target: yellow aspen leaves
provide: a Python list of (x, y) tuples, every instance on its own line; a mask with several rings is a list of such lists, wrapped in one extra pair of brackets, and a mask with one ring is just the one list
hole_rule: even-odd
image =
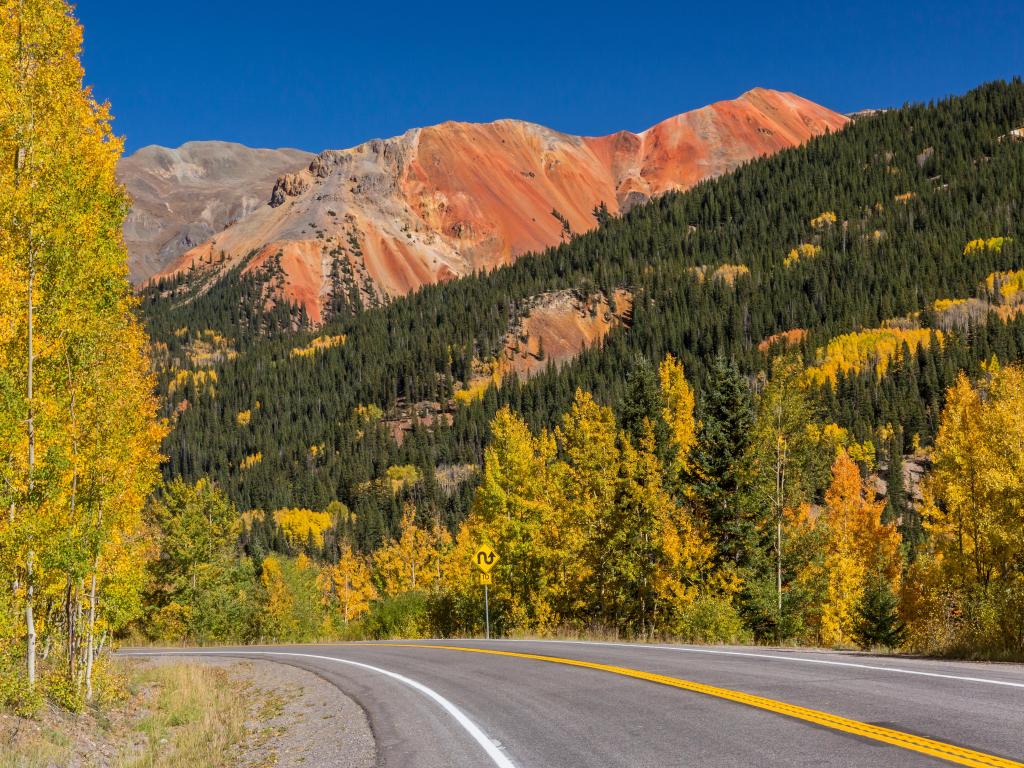
[(995, 272), (987, 276), (985, 286), (988, 292), (1007, 302), (1017, 299), (1024, 291), (1024, 269), (1005, 272)]
[(242, 471), (251, 469), (262, 462), (262, 452), (258, 452), (246, 455), (239, 464), (239, 467)]
[(715, 268), (711, 268), (706, 266), (699, 266), (691, 267), (690, 271), (700, 282), (704, 282), (706, 279), (712, 281), (718, 280), (732, 287), (739, 278), (750, 274), (750, 269), (746, 265), (728, 264), (723, 264)]
[(874, 493), (865, 486), (857, 466), (844, 449), (840, 449), (832, 469), (832, 481), (825, 495), (825, 507), (817, 523), (825, 529), (823, 576), (826, 584), (825, 599), (821, 606), (820, 637), (825, 645), (838, 646), (852, 644), (858, 607), (862, 600), (869, 575), (884, 578), (895, 590), (899, 582), (901, 564), (900, 537), (894, 525), (881, 523), (881, 517), (885, 504), (884, 500), (874, 500)]
[(818, 385), (830, 380), (834, 384), (839, 373), (858, 372), (873, 369), (878, 376), (884, 375), (890, 361), (898, 355), (906, 344), (912, 353), (918, 348), (929, 344), (933, 333), (941, 344), (943, 337), (942, 331), (927, 329), (876, 328), (842, 335), (833, 339), (823, 348), (817, 349), (816, 364), (807, 370), (807, 376)]
[(802, 260), (806, 260), (814, 258), (820, 255), (822, 251), (821, 246), (811, 243), (802, 243), (789, 251), (782, 264), (787, 268), (793, 266)]
[(403, 489), (416, 484), (422, 481), (422, 475), (420, 471), (416, 466), (410, 465), (394, 465), (385, 470), (384, 479), (386, 485), (392, 494), (397, 494)]
[(427, 589), (440, 577), (440, 560), (443, 552), (450, 542), (450, 535), (444, 530), (430, 531), (417, 525), (415, 519), (416, 509), (411, 503), (404, 508), (398, 537), (378, 549), (373, 556), (373, 567), (382, 593), (391, 596), (403, 593)]
[(370, 565), (365, 559), (355, 554), (350, 545), (342, 545), (338, 564), (331, 566), (325, 566), (320, 575), (318, 582), (327, 605), (336, 607), (337, 614), (344, 626), (369, 611), (371, 601), (376, 598), (377, 593), (372, 581)]
[(821, 229), (829, 227), (833, 225), (837, 222), (837, 217), (835, 213), (831, 211), (826, 211), (810, 220), (810, 226), (815, 229)]
[(969, 241), (965, 246), (962, 254), (966, 256), (987, 251), (994, 253), (1001, 253), (1004, 247), (1013, 242), (1013, 237), (1008, 237), (996, 236), (998, 237), (980, 238)]
[(273, 516), (275, 522), (291, 548), (301, 548), (311, 542), (318, 548), (322, 548), (324, 543), (324, 535), (332, 526), (333, 521), (327, 512), (316, 512), (308, 509), (294, 508), (287, 508), (274, 511)]
[(665, 406), (662, 414), (671, 431), (673, 445), (676, 450), (676, 471), (685, 471), (689, 464), (689, 454), (696, 441), (696, 422), (694, 416), (695, 399), (693, 391), (686, 380), (683, 365), (672, 356), (668, 354), (659, 367), (659, 383)]
[(332, 348), (340, 346), (346, 343), (348, 337), (344, 334), (339, 335), (316, 337), (303, 347), (292, 348), (290, 351), (290, 358), (307, 358)]

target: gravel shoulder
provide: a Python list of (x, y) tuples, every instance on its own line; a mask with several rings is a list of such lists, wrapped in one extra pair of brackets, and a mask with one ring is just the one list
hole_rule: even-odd
[(290, 665), (258, 660), (179, 656), (165, 659), (155, 657), (148, 663), (188, 663), (224, 669), (232, 680), (252, 690), (256, 699), (247, 721), (248, 737), (239, 745), (236, 765), (264, 768), (371, 768), (376, 765), (375, 743), (366, 715), (360, 706), (336, 687), (313, 673)]

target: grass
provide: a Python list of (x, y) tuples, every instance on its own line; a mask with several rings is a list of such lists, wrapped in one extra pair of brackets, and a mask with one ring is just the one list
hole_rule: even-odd
[[(0, 724), (0, 768), (45, 768), (74, 765), (104, 765), (113, 768), (219, 768), (236, 765), (235, 747), (248, 736), (246, 723), (251, 714), (252, 697), (246, 687), (230, 679), (225, 669), (198, 664), (177, 663), (152, 665), (131, 665), (126, 669), (134, 695), (104, 711), (89, 709), (78, 718), (52, 710), (43, 713), (38, 721), (11, 719)], [(6, 726), (11, 725), (11, 735), (6, 734)]]
[(156, 694), (151, 710), (136, 723), (135, 729), (147, 738), (141, 754), (120, 764), (125, 768), (213, 768), (232, 764), (231, 748), (244, 738), (249, 707), (244, 691), (231, 682), (223, 669), (190, 664), (170, 664), (146, 669), (139, 676), (139, 683), (155, 686)]
[(13, 744), (0, 744), (0, 768), (50, 768), (54, 766), (70, 764), (72, 751), (70, 739), (58, 730), (46, 726), (28, 734), (20, 733)]

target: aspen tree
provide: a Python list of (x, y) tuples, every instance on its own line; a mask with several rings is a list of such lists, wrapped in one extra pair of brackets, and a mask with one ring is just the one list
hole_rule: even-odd
[[(80, 55), (82, 31), (64, 0), (3, 0), (0, 4), (0, 226), (0, 302), (4, 329), (0, 336), (0, 454), (9, 457), (2, 470), (1, 500), (6, 510), (5, 556), (14, 562), (12, 580), (23, 617), (27, 681), (35, 685), (40, 596), (69, 585), (69, 601), (77, 603), (88, 590), (90, 595), (89, 626), (95, 628), (99, 597), (92, 586), (109, 526), (136, 526), (142, 501), (154, 479), (159, 439), (143, 338), (134, 317), (121, 227), (129, 204), (114, 174), (123, 143), (111, 133), (109, 111), (84, 88)], [(81, 649), (68, 620), (69, 654)], [(124, 459), (129, 448), (133, 458), (110, 471), (112, 454)], [(66, 616), (78, 615), (81, 605), (67, 605)], [(49, 648), (55, 623), (44, 624)], [(82, 589), (81, 576), (89, 573), (89, 589)]]

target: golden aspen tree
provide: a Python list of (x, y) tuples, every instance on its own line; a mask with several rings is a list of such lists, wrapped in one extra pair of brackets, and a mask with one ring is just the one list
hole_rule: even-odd
[(947, 572), (959, 588), (976, 586), (986, 589), (993, 581), (1005, 579), (1013, 573), (1011, 565), (1021, 552), (1021, 525), (1024, 520), (1024, 503), (1021, 499), (1024, 464), (1024, 418), (1020, 409), (1024, 404), (1024, 372), (1015, 367), (1004, 368), (997, 364), (989, 366), (986, 380), (975, 388), (963, 373), (948, 393), (933, 456), (935, 469), (929, 483), (933, 503), (926, 511), (929, 527), (941, 547)]
[(307, 509), (298, 508), (290, 509), (277, 509), (273, 514), (274, 521), (281, 530), (289, 547), (295, 549), (304, 547), (311, 543), (315, 548), (319, 549), (323, 547), (325, 533), (331, 528), (332, 522), (331, 515), (326, 512), (317, 512)]
[(659, 366), (659, 379), (662, 396), (665, 404), (664, 418), (670, 429), (673, 447), (675, 448), (675, 465), (673, 469), (677, 475), (689, 471), (689, 455), (696, 441), (697, 428), (694, 413), (695, 400), (693, 391), (686, 379), (683, 364), (669, 353)]
[(261, 624), (265, 635), (271, 638), (283, 640), (293, 639), (298, 631), (298, 623), (295, 617), (295, 598), (286, 582), (282, 563), (278, 556), (270, 555), (263, 560), (260, 581), (264, 594), (264, 606)]
[(553, 619), (550, 597), (551, 554), (542, 547), (544, 528), (554, 521), (558, 494), (555, 465), (556, 448), (554, 438), (546, 433), (534, 438), (526, 424), (507, 407), (502, 407), (491, 422), (492, 441), (485, 451), (483, 476), (476, 492), (467, 525), (477, 544), (486, 541), (498, 550), (501, 558), (494, 571), (493, 606), (506, 631), (514, 629), (543, 629), (549, 627)]
[(390, 596), (429, 588), (436, 579), (439, 571), (440, 546), (441, 540), (415, 523), (416, 511), (414, 504), (405, 504), (398, 537), (374, 552), (373, 566), (383, 594)]
[(763, 506), (761, 528), (774, 540), (776, 620), (781, 623), (784, 610), (784, 538), (786, 511), (794, 508), (807, 499), (817, 446), (807, 425), (814, 424), (814, 411), (799, 356), (788, 355), (773, 360), (771, 378), (760, 396), (748, 458), (751, 490), (755, 499)]
[(691, 604), (710, 574), (714, 549), (687, 512), (677, 506), (662, 485), (662, 466), (657, 457), (653, 429), (649, 426), (635, 448), (623, 434), (619, 486), (613, 529), (607, 552), (611, 572), (610, 591), (614, 597), (615, 611), (605, 618), (613, 625), (626, 626), (641, 636), (650, 636), (670, 628), (682, 609)]
[[(99, 552), (112, 525), (129, 528), (138, 524), (138, 509), (154, 478), (159, 438), (143, 341), (133, 313), (121, 229), (128, 204), (114, 173), (123, 145), (111, 132), (109, 111), (82, 86), (83, 73), (79, 58), (83, 33), (64, 0), (3, 0), (0, 4), (0, 158), (0, 310), (4, 312), (0, 344), (0, 452), (6, 459), (0, 496), (5, 510), (5, 558), (12, 562), (23, 623), (27, 680), (31, 686), (36, 678), (38, 595), (66, 584), (77, 600), (90, 593), (89, 626), (95, 629), (96, 611), (92, 580), (101, 561)], [(125, 409), (134, 413), (108, 441), (88, 412), (111, 406), (110, 392), (125, 395)], [(123, 457), (130, 450), (135, 460), (119, 467), (112, 485), (96, 442), (104, 441)], [(131, 444), (118, 451), (117, 440), (128, 437)]]
[[(927, 556), (932, 573), (923, 565), (920, 569), (923, 583), (939, 581), (963, 619), (951, 628), (949, 618), (931, 619), (949, 633), (949, 643), (988, 648), (997, 653), (1020, 653), (1024, 648), (1024, 516), (1024, 370), (1017, 366), (1003, 367), (993, 359), (979, 382), (974, 386), (963, 373), (948, 391), (933, 452), (934, 471), (926, 483), (924, 516), (932, 544)], [(934, 610), (949, 612), (945, 606), (934, 605)], [(928, 616), (921, 616), (918, 625), (930, 620)]]
[(338, 564), (325, 567), (321, 576), (321, 586), (336, 603), (344, 626), (348, 626), (350, 622), (368, 611), (372, 600), (376, 598), (376, 590), (373, 585), (371, 570), (365, 559), (355, 554), (351, 545), (342, 545)]
[(826, 645), (845, 645), (853, 641), (858, 608), (862, 601), (869, 576), (885, 580), (895, 592), (898, 586), (901, 570), (900, 537), (895, 525), (882, 523), (881, 519), (885, 504), (884, 500), (876, 500), (862, 479), (858, 467), (844, 449), (840, 449), (832, 469), (832, 481), (825, 495), (825, 508), (818, 522), (826, 528), (823, 575), (827, 585), (825, 599), (821, 607), (820, 630), (821, 641)]
[(561, 488), (548, 525), (542, 527), (546, 551), (559, 554), (552, 559), (549, 574), (552, 606), (563, 621), (584, 624), (591, 613), (602, 613), (602, 603), (610, 597), (606, 591), (609, 548), (606, 542), (612, 531), (618, 481), (619, 451), (615, 418), (610, 408), (598, 405), (589, 392), (577, 390), (573, 403), (554, 433), (564, 459), (555, 468)]

